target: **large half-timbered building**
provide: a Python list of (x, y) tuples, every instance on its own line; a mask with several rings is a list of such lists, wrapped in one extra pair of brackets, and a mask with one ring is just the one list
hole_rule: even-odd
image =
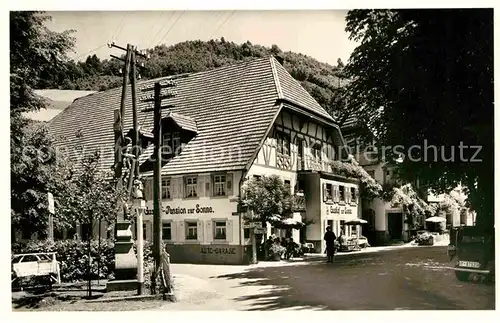
[[(335, 174), (331, 162), (347, 154), (341, 132), (331, 117), (285, 69), (275, 57), (248, 61), (208, 71), (190, 74), (177, 79), (176, 96), (163, 102), (168, 108), (163, 110), (163, 156), (166, 161), (162, 169), (162, 236), (168, 247), (172, 262), (213, 263), (239, 264), (248, 261), (249, 235), (238, 206), (238, 200), (244, 180), (256, 176), (277, 174), (288, 184), (293, 192), (302, 191), (306, 202), (305, 211), (293, 215), (309, 224), (294, 237), (301, 242), (312, 242), (318, 252), (324, 250), (323, 234), (329, 224), (338, 235), (344, 221), (361, 216), (358, 183)], [(77, 158), (82, 149), (87, 152), (100, 149), (103, 169), (111, 168), (114, 161), (113, 112), (120, 104), (121, 88), (97, 93), (75, 100), (73, 104), (51, 121), (50, 126), (57, 139), (63, 136), (67, 144), (81, 147), (79, 151), (73, 151), (73, 157)], [(151, 147), (147, 147), (141, 157), (141, 171), (147, 178), (145, 189), (147, 209), (144, 226), (146, 239), (152, 239), (152, 196)], [(144, 103), (140, 103), (138, 120), (142, 133), (152, 133), (153, 115)], [(125, 132), (132, 128), (132, 114), (128, 112), (124, 115)], [(143, 87), (161, 79), (139, 82), (139, 87)], [(131, 110), (131, 103), (127, 101), (127, 112)]]

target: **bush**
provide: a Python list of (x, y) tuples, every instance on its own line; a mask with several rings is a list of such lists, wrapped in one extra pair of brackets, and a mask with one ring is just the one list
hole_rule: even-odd
[[(16, 243), (11, 245), (11, 251), (16, 254), (23, 253), (56, 252), (56, 257), (60, 264), (61, 278), (62, 282), (74, 282), (88, 280), (88, 242), (76, 240), (62, 240), (60, 241), (31, 241), (27, 243)], [(99, 279), (107, 278), (114, 270), (114, 244), (112, 240), (101, 240), (100, 253), (99, 250), (99, 245), (97, 240), (91, 241), (91, 279)], [(98, 278), (98, 263), (100, 268)]]
[[(27, 243), (15, 243), (11, 245), (11, 250), (13, 254), (28, 253), (51, 252), (56, 252), (57, 259), (60, 263), (61, 277), (62, 282), (73, 282), (84, 281), (88, 279), (88, 242), (75, 240), (62, 240), (60, 241), (31, 241)], [(113, 276), (115, 263), (114, 244), (113, 240), (101, 240), (101, 247), (99, 255), (98, 240), (93, 240), (91, 243), (91, 256), (92, 260), (91, 275), (91, 279), (97, 279), (98, 267), (98, 259), (100, 263), (99, 278), (106, 279)], [(152, 243), (148, 241), (144, 241), (143, 249), (144, 261), (144, 277), (145, 287), (149, 289), (150, 283), (151, 273), (154, 268), (154, 260), (152, 250)], [(135, 254), (137, 254), (136, 245), (134, 240), (133, 246)]]
[(286, 251), (286, 248), (276, 243), (271, 243), (273, 244), (269, 244), (268, 251), (268, 255), (271, 261), (272, 260), (278, 259), (282, 257)]
[(415, 241), (418, 245), (433, 245), (434, 243), (434, 236), (431, 234), (427, 232), (425, 232), (419, 235), (418, 235)]

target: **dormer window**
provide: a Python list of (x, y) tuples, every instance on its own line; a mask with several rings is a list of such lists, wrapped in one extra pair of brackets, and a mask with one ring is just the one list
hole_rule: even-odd
[(166, 154), (171, 155), (171, 154), (175, 156), (176, 155), (180, 154), (181, 146), (181, 141), (180, 132), (166, 132), (163, 136), (163, 152)]

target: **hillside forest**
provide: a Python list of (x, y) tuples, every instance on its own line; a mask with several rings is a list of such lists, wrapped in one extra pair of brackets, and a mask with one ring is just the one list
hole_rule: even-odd
[[(247, 60), (274, 55), (283, 59), (283, 65), (292, 76), (331, 114), (335, 116), (343, 116), (336, 121), (343, 123), (348, 115), (344, 114), (334, 113), (346, 105), (339, 103), (342, 87), (346, 82), (342, 74), (344, 64), (339, 58), (336, 66), (320, 62), (309, 56), (288, 51), (284, 52), (277, 46), (267, 47), (259, 45), (255, 45), (248, 41), (242, 44), (227, 41), (222, 37), (220, 40), (200, 41), (187, 41), (170, 46), (160, 45), (146, 51), (150, 57), (144, 61), (144, 67), (139, 69), (139, 77), (143, 79), (149, 79), (185, 73), (199, 72)], [(89, 56), (83, 61), (68, 60), (59, 72), (42, 76), (37, 87), (41, 89), (49, 88), (53, 89), (99, 91), (121, 86), (123, 62), (114, 58), (100, 60), (95, 54)]]

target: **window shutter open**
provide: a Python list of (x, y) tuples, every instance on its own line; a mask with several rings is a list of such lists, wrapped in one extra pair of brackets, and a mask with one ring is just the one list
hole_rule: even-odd
[(339, 200), (339, 194), (340, 196), (339, 190), (339, 186), (337, 185), (335, 185), (333, 186), (334, 190), (334, 202), (337, 202), (338, 204)]
[(197, 188), (196, 195), (199, 197), (203, 196), (203, 192), (205, 187), (204, 185), (205, 181), (205, 176), (197, 176)]
[(209, 176), (207, 182), (206, 180), (205, 185), (204, 196), (209, 197), (211, 196), (210, 186), (211, 187), (210, 181), (214, 178), (211, 176)]
[(206, 232), (205, 242), (213, 242), (213, 228), (212, 221), (208, 220), (206, 221), (205, 221), (207, 229), (205, 232)]
[(226, 220), (226, 241), (230, 243), (233, 241), (233, 220)]
[(178, 222), (171, 221), (171, 233), (172, 241), (178, 241)]
[(358, 204), (359, 193), (359, 189), (356, 187), (354, 191), (354, 203), (357, 204)]
[(322, 194), (323, 192), (323, 202), (326, 202), (327, 200), (327, 196), (326, 183), (323, 183), (322, 187), (323, 191)]
[(188, 179), (185, 177), (183, 177), (179, 179), (179, 184), (180, 182), (179, 189), (179, 197), (183, 198), (186, 197), (185, 189), (186, 185), (186, 181)]
[(171, 193), (171, 197), (174, 198), (178, 198), (180, 197), (178, 192), (179, 192), (178, 178), (171, 178), (171, 188), (170, 186)]
[(233, 174), (231, 173), (227, 173), (226, 176), (226, 187), (227, 185), (226, 192), (227, 190), (226, 195), (228, 196), (232, 196), (233, 194), (233, 184), (232, 186), (233, 178)]
[(184, 242), (185, 241), (186, 229), (187, 231), (186, 226), (188, 224), (183, 221), (179, 221), (177, 222), (176, 235), (176, 241), (180, 242)]
[(204, 240), (204, 224), (202, 220), (198, 220), (197, 223), (197, 239), (199, 242), (203, 242)]

